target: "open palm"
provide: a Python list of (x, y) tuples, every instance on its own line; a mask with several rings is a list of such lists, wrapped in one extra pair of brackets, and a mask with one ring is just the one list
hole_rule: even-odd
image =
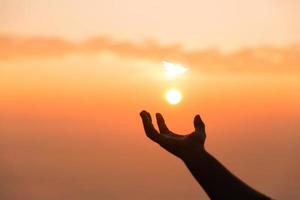
[(159, 128), (159, 131), (156, 130), (153, 125), (150, 113), (146, 111), (141, 111), (140, 115), (142, 119), (145, 132), (148, 137), (152, 140), (157, 143), (169, 152), (182, 159), (187, 159), (192, 156), (195, 155), (204, 150), (204, 144), (206, 136), (205, 130), (205, 126), (199, 115), (195, 115), (194, 122), (195, 131), (187, 135), (180, 135), (173, 132), (169, 130), (165, 123), (163, 116), (159, 113), (156, 114), (157, 123)]

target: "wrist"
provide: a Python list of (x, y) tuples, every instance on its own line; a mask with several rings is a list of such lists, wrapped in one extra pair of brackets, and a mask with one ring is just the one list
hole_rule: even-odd
[(196, 162), (202, 161), (206, 158), (209, 153), (206, 151), (204, 147), (202, 148), (200, 148), (196, 150), (192, 151), (187, 154), (182, 156), (181, 159), (184, 163), (188, 165), (194, 163), (192, 162), (198, 161)]

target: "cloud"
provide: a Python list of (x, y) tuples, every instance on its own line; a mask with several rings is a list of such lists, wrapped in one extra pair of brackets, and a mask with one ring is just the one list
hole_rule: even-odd
[(24, 37), (4, 35), (0, 35), (0, 60), (8, 60), (27, 57), (35, 58), (52, 57), (59, 57), (73, 53), (82, 54), (93, 54), (109, 52), (121, 57), (126, 57), (138, 59), (143, 59), (157, 61), (168, 60), (185, 64), (193, 68), (209, 72), (269, 72), (273, 73), (290, 72), (300, 72), (300, 45), (296, 44), (284, 47), (268, 46), (264, 46), (240, 49), (229, 53), (224, 53), (217, 49), (207, 49), (188, 51), (181, 44), (167, 45), (162, 45), (154, 40), (146, 40), (141, 43), (137, 43), (129, 41), (117, 41), (107, 37), (97, 37), (80, 43), (76, 43), (64, 40), (60, 38), (48, 37)]

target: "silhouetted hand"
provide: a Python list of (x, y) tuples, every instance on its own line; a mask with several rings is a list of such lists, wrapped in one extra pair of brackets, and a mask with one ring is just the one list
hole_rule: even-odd
[(182, 159), (189, 170), (211, 199), (215, 200), (232, 199), (255, 200), (260, 199), (269, 200), (270, 198), (252, 188), (235, 176), (227, 169), (215, 158), (204, 149), (205, 138), (206, 140), (205, 126), (199, 115), (195, 115), (194, 122), (195, 131), (187, 135), (179, 135), (173, 132), (168, 129), (161, 114), (157, 113), (156, 116), (159, 132), (154, 127), (152, 123), (151, 116), (147, 111), (142, 111), (140, 114), (142, 118), (144, 128), (146, 134), (149, 138), (157, 143), (169, 152)]
[(205, 129), (205, 125), (201, 119), (199, 115), (195, 115), (194, 122), (195, 131), (187, 135), (179, 135), (169, 130), (165, 123), (163, 116), (159, 113), (156, 114), (157, 123), (159, 128), (159, 132), (155, 129), (152, 123), (151, 116), (147, 111), (142, 111), (140, 114), (142, 119), (145, 132), (148, 137), (152, 140), (157, 143), (169, 152), (180, 158), (184, 160), (192, 158), (201, 154), (204, 150), (204, 144), (206, 136)]

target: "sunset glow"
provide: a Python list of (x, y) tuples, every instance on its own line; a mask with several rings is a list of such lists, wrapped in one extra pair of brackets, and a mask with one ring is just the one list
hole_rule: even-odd
[(185, 67), (180, 64), (173, 63), (165, 61), (163, 61), (163, 64), (165, 68), (165, 73), (167, 77), (173, 78), (177, 76), (185, 73), (185, 72), (189, 69)]
[(196, 114), (200, 114), (207, 127), (207, 141), (205, 149), (215, 155), (240, 177), (276, 199), (300, 199), (300, 162), (299, 158), (300, 142), (300, 0), (256, 0), (248, 1), (228, 0), (194, 1), (154, 0), (124, 0), (120, 1), (102, 0), (71, 1), (67, 0), (1, 0), (0, 11), (0, 200), (20, 199), (24, 200), (43, 199), (101, 199), (108, 200), (117, 199), (128, 200), (135, 199), (208, 200), (207, 196), (180, 162), (157, 147), (146, 138), (138, 115), (143, 109), (153, 114), (160, 112), (164, 117), (169, 128), (179, 133), (186, 134), (194, 130), (193, 119)]
[(180, 103), (180, 102), (182, 98), (181, 92), (179, 90), (175, 89), (171, 89), (167, 91), (166, 94), (166, 99), (168, 102), (169, 103), (173, 105), (175, 105), (179, 103)]

